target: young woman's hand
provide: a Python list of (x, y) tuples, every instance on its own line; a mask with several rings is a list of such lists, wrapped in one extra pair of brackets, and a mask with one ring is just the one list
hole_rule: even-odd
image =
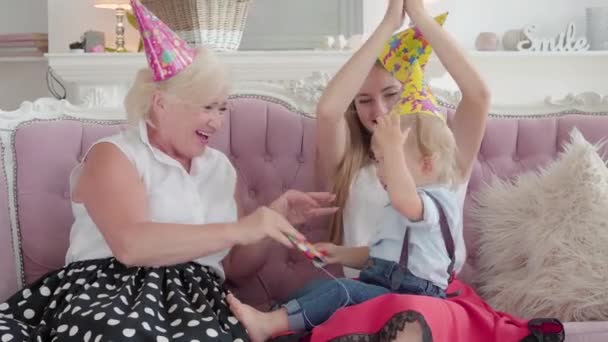
[[(391, 27), (393, 31), (396, 31), (403, 26), (406, 16), (406, 0), (389, 0), (388, 7), (383, 20), (383, 23), (385, 23)], [(411, 0), (407, 0), (408, 4)]]

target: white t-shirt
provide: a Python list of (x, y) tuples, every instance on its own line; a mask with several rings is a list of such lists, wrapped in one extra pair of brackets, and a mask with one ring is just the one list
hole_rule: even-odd
[[(236, 182), (236, 171), (226, 156), (220, 151), (207, 147), (202, 155), (193, 159), (189, 174), (181, 164), (150, 144), (146, 123), (142, 120), (138, 125), (112, 136), (101, 139), (95, 143), (106, 142), (111, 143), (118, 147), (134, 165), (146, 189), (148, 205), (149, 220), (154, 222), (190, 224), (205, 224), (225, 222), (233, 222), (237, 220), (237, 206), (234, 197)], [(84, 205), (72, 201), (72, 209), (75, 220), (71, 230), (69, 246), (66, 257), (66, 263), (78, 261), (113, 257), (112, 252), (95, 224), (90, 217)], [(219, 252), (193, 261), (212, 268), (224, 279), (224, 273), (221, 261), (228, 254), (229, 249)], [(81, 171), (82, 163), (75, 167), (70, 177), (71, 191)]]
[[(373, 236), (377, 233), (380, 228), (386, 206), (390, 203), (388, 194), (382, 186), (377, 178), (375, 165), (370, 164), (358, 171), (351, 185), (350, 192), (344, 207), (343, 216), (344, 237), (343, 242), (344, 246), (352, 247), (369, 246)], [(464, 183), (459, 186), (457, 193), (460, 208), (464, 209), (464, 201), (468, 183)], [(344, 267), (344, 272), (347, 277), (355, 278), (359, 276), (359, 270)], [(457, 258), (456, 263), (455, 271), (459, 272), (466, 257), (466, 252), (463, 241), (462, 261)]]

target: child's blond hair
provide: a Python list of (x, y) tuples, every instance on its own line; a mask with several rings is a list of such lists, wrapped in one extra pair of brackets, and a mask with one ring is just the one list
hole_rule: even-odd
[(410, 114), (400, 116), (401, 129), (404, 130), (410, 127), (409, 135), (404, 147), (412, 147), (417, 149), (421, 153), (422, 157), (430, 157), (432, 161), (433, 172), (438, 183), (447, 185), (451, 187), (456, 187), (462, 180), (462, 174), (457, 159), (457, 147), (453, 133), (446, 123), (441, 118), (426, 114)]

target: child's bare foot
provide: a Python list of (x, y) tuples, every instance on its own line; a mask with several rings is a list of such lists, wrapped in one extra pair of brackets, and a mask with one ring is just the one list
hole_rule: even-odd
[(287, 315), (284, 309), (266, 313), (259, 311), (252, 307), (241, 302), (233, 295), (229, 294), (227, 298), (228, 303), (232, 312), (236, 317), (244, 326), (253, 342), (264, 342), (274, 335), (288, 330)]

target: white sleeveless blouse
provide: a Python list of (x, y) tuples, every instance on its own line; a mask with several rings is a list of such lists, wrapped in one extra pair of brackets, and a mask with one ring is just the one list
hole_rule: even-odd
[[(193, 159), (190, 174), (185, 170), (181, 164), (151, 145), (148, 139), (147, 125), (142, 120), (138, 125), (112, 136), (101, 139), (95, 143), (106, 142), (111, 143), (120, 149), (133, 164), (145, 186), (147, 194), (149, 220), (155, 222), (190, 224), (205, 224), (227, 222), (237, 221), (237, 206), (234, 197), (236, 182), (236, 171), (226, 156), (220, 151), (207, 147), (202, 155)], [(71, 230), (66, 262), (69, 263), (77, 261), (113, 257), (112, 252), (83, 204), (72, 201), (72, 209), (75, 220)], [(229, 253), (228, 249), (193, 261), (213, 268), (223, 279), (224, 273), (221, 261)], [(70, 177), (71, 192), (82, 168), (82, 163), (75, 167)]]

